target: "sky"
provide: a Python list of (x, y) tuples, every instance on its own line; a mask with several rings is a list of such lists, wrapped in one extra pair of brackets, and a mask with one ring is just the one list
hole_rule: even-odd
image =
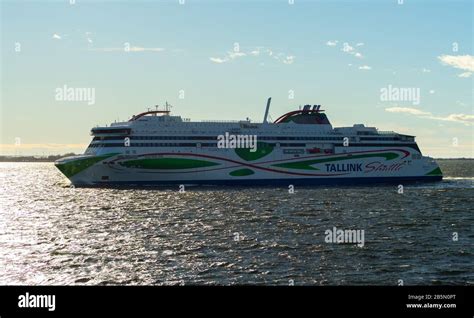
[[(89, 132), (92, 127), (129, 119), (133, 115), (167, 102), (173, 105), (171, 113), (193, 120), (238, 120), (248, 118), (255, 122), (262, 122), (267, 97), (272, 97), (270, 114), (272, 119), (306, 104), (321, 104), (333, 126), (351, 126), (358, 123), (415, 136), (423, 154), (437, 158), (474, 157), (473, 132), (473, 80), (474, 76), (473, 35), (473, 1), (431, 0), (305, 1), (301, 0), (247, 1), (174, 0), (170, 1), (3, 1), (1, 5), (1, 62), (0, 155), (38, 155), (83, 153), (91, 139)], [(81, 89), (91, 94), (67, 99), (68, 92)]]

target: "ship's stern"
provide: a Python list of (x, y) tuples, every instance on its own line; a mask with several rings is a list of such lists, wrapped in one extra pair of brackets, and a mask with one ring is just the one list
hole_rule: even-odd
[(443, 178), (443, 174), (440, 167), (439, 166), (435, 159), (430, 157), (422, 157), (423, 163), (424, 177), (429, 181), (441, 181)]

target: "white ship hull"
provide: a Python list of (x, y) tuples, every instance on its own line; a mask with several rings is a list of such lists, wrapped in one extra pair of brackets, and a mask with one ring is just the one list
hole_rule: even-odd
[[(343, 154), (319, 155), (309, 155), (285, 159), (283, 155), (275, 153), (254, 161), (245, 161), (230, 150), (216, 151), (193, 151), (177, 153), (171, 149), (156, 153), (131, 156), (115, 155), (105, 158), (76, 174), (69, 177), (74, 185), (92, 186), (97, 185), (139, 185), (198, 184), (219, 185), (223, 184), (234, 185), (257, 185), (347, 184), (382, 182), (434, 181), (441, 180), (442, 176), (437, 165), (431, 158), (423, 157), (414, 161), (410, 150), (399, 148), (351, 152)], [(58, 167), (68, 164), (76, 165), (79, 160), (89, 160), (97, 157), (92, 155), (80, 158), (70, 158), (56, 163)]]
[[(422, 155), (413, 137), (392, 132), (380, 132), (375, 128), (357, 124), (352, 127), (333, 128), (326, 117), (318, 108), (310, 110), (306, 109), (288, 113), (273, 123), (254, 124), (249, 121), (231, 122), (191, 122), (183, 120), (178, 116), (170, 116), (167, 110), (163, 116), (156, 116), (159, 111), (142, 113), (127, 122), (113, 124), (108, 127), (97, 127), (92, 130), (94, 138), (84, 155), (57, 160), (56, 165), (75, 186), (146, 185), (223, 185), (299, 185), (375, 183), (381, 182), (400, 183), (414, 181), (437, 181), (442, 179), (442, 173), (434, 160)], [(230, 134), (242, 136), (254, 136), (256, 141), (253, 148), (221, 146), (217, 137)]]

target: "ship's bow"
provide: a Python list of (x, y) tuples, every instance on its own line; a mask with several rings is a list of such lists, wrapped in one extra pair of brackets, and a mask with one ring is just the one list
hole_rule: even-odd
[(73, 185), (90, 185), (94, 184), (93, 176), (94, 174), (90, 172), (93, 167), (102, 161), (116, 154), (109, 154), (100, 156), (92, 155), (82, 155), (66, 157), (55, 161), (55, 166), (70, 180)]

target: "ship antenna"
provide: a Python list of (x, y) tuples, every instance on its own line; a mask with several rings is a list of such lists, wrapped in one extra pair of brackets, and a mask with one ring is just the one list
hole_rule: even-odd
[(166, 100), (165, 106), (165, 110), (168, 112), (170, 112), (170, 108), (173, 106), (169, 104), (168, 103)]

